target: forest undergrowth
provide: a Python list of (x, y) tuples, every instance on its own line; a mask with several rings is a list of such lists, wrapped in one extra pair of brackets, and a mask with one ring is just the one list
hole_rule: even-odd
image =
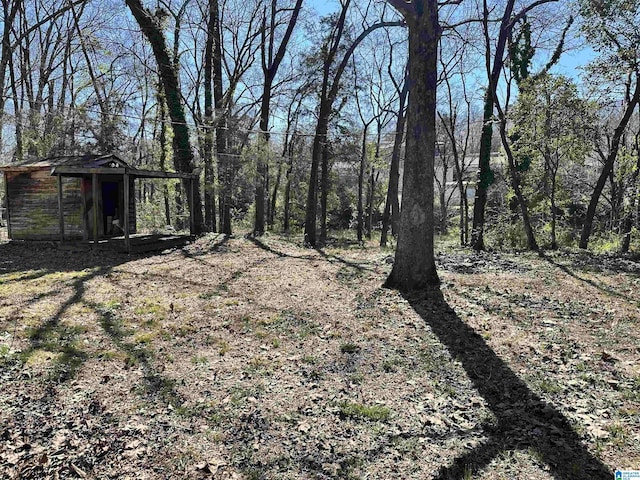
[(566, 251), (546, 254), (484, 253), (441, 247), (437, 257), (442, 286), (429, 292), (404, 295), (381, 286), (392, 265), (392, 251), (337, 239), (321, 250), (305, 249), (294, 239), (268, 234), (259, 238), (207, 235), (184, 248), (147, 256), (63, 251), (52, 247), (0, 243), (0, 478), (193, 479), (504, 479), (613, 478), (614, 468), (640, 469), (640, 264), (631, 258)]

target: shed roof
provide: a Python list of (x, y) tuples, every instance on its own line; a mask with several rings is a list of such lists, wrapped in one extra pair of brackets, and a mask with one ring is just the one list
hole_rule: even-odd
[(49, 157), (44, 159), (34, 159), (22, 162), (18, 164), (8, 165), (0, 168), (4, 170), (36, 169), (62, 167), (95, 168), (129, 168), (129, 165), (123, 160), (114, 154), (100, 155), (77, 155)]
[(135, 178), (180, 178), (185, 179), (194, 178), (199, 175), (200, 169), (195, 169), (193, 173), (182, 173), (139, 169), (129, 166), (124, 160), (113, 154), (104, 155), (83, 155), (61, 156), (30, 160), (17, 164), (0, 167), (0, 171), (30, 171), (44, 169), (51, 169), (51, 175), (74, 176), (81, 176), (90, 174), (107, 175), (119, 175), (128, 174)]

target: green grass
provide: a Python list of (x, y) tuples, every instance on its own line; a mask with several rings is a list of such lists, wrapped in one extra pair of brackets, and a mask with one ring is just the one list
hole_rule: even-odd
[(366, 405), (358, 403), (344, 402), (340, 404), (340, 415), (343, 417), (354, 418), (371, 421), (386, 421), (390, 418), (391, 411), (389, 408), (379, 405)]
[(340, 346), (340, 349), (341, 353), (354, 354), (359, 352), (360, 351), (360, 347), (354, 344), (350, 343), (345, 343)]

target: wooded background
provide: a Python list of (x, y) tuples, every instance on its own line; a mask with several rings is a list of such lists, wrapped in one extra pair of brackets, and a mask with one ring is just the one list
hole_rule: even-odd
[[(115, 153), (134, 166), (188, 172), (202, 166), (201, 182), (194, 199), (198, 230), (230, 232), (242, 222), (258, 235), (268, 230), (302, 233), (308, 245), (324, 245), (331, 230), (353, 228), (358, 241), (379, 231), (382, 246), (400, 230), (402, 176), (410, 155), (418, 162), (433, 162), (425, 175), (433, 176), (433, 186), (413, 172), (422, 198), (435, 199), (433, 212), (425, 210), (430, 229), (457, 237), (462, 245), (536, 249), (575, 246), (627, 252), (634, 247), (638, 221), (639, 56), (638, 2), (545, 0), (447, 0), (443, 2), (350, 0), (329, 3), (308, 1), (221, 0), (2, 0), (2, 39), (0, 61), (0, 165), (19, 163), (28, 159), (87, 153)], [(142, 226), (183, 228), (187, 200), (183, 185), (147, 182), (137, 186)], [(407, 131), (407, 113), (423, 96), (420, 84), (435, 94), (434, 117), (419, 112)], [(433, 32), (413, 57), (409, 54), (411, 32), (424, 29), (429, 15)], [(433, 62), (432, 75), (411, 72), (421, 59)], [(409, 139), (420, 130), (426, 132), (426, 148)], [(577, 60), (581, 69), (563, 67), (565, 59)]]

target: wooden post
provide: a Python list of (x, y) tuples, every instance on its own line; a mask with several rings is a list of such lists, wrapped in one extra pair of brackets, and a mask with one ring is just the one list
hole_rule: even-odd
[(194, 178), (192, 175), (189, 182), (189, 191), (190, 199), (189, 203), (190, 217), (190, 234), (193, 235), (195, 234), (195, 217), (194, 212), (195, 208), (194, 203)]
[(93, 234), (94, 244), (97, 245), (98, 243), (98, 189), (97, 174), (93, 172), (92, 177), (92, 193), (93, 223)]
[(5, 202), (6, 202), (5, 206), (7, 229), (7, 234), (9, 239), (12, 239), (11, 218), (10, 196), (9, 191), (9, 180), (7, 172), (4, 172), (3, 179), (4, 177), (5, 191)]
[(130, 189), (129, 174), (125, 173), (123, 176), (124, 198), (124, 207), (123, 224), (123, 228), (125, 240), (125, 247), (127, 252), (130, 253), (130, 235), (129, 220), (130, 212), (129, 208), (130, 198)]
[(64, 242), (64, 214), (63, 207), (64, 209), (63, 202), (63, 190), (62, 177), (59, 173), (57, 176), (58, 199), (59, 219), (60, 242)]

